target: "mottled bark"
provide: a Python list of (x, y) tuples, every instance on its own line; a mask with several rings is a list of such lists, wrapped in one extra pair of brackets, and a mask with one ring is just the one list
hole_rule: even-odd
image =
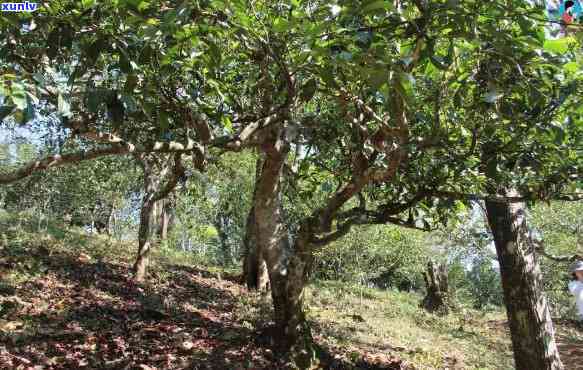
[[(363, 151), (352, 152), (352, 178), (326, 200), (324, 206), (300, 222), (299, 229), (294, 236), (293, 247), (290, 246), (290, 235), (283, 219), (281, 202), (282, 194), (282, 173), (290, 145), (285, 138), (285, 124), (280, 125), (272, 124), (263, 126), (260, 139), (262, 152), (265, 156), (261, 172), (255, 187), (254, 212), (255, 231), (257, 248), (261, 256), (265, 259), (270, 280), (276, 327), (283, 350), (301, 355), (297, 359), (305, 359), (309, 351), (304, 351), (311, 343), (310, 333), (302, 307), (302, 295), (311, 268), (314, 249), (346, 235), (352, 225), (360, 222), (364, 214), (351, 215), (348, 211), (341, 223), (338, 217), (341, 209), (368, 184), (385, 182), (393, 179), (401, 164), (407, 160), (407, 145), (409, 141), (409, 130), (403, 100), (400, 94), (393, 94), (396, 128), (392, 128), (387, 125), (388, 119), (380, 118), (359, 99), (350, 97), (344, 89), (340, 95), (341, 104), (353, 130), (354, 148), (364, 147), (368, 138), (363, 133), (367, 131), (367, 123), (370, 118), (377, 120), (386, 132), (386, 139), (397, 146), (386, 146), (386, 163), (381, 166), (374, 166)], [(284, 74), (287, 78), (288, 98), (284, 107), (293, 103), (295, 94), (294, 78), (284, 68)], [(362, 113), (359, 118), (353, 117), (347, 103), (353, 103)], [(383, 218), (402, 212), (393, 213), (390, 209), (383, 212)], [(250, 124), (243, 131), (242, 135), (256, 129)], [(288, 130), (288, 134), (292, 137), (293, 130)], [(364, 206), (357, 211), (364, 213)], [(339, 221), (335, 226), (333, 221)], [(421, 48), (418, 42), (417, 49)], [(287, 114), (283, 108), (282, 113)]]
[(431, 312), (435, 312), (441, 314), (447, 314), (449, 311), (449, 306), (448, 279), (447, 266), (443, 263), (434, 263), (433, 261), (429, 261), (424, 276), (427, 292), (422, 302), (422, 307)]
[(244, 280), (249, 290), (265, 291), (269, 289), (269, 278), (266, 263), (258, 248), (257, 241), (257, 232), (255, 220), (255, 207), (257, 188), (260, 180), (261, 170), (263, 163), (261, 155), (259, 155), (256, 161), (255, 180), (254, 192), (252, 199), (252, 206), (247, 217), (246, 224), (245, 235), (243, 241), (243, 270)]
[(171, 194), (168, 198), (162, 199), (158, 201), (155, 214), (155, 219), (157, 224), (156, 233), (159, 239), (163, 240), (167, 239), (168, 235), (172, 228), (174, 220), (174, 203)]
[[(43, 171), (51, 168), (75, 164), (83, 161), (96, 159), (107, 156), (132, 154), (137, 155), (145, 155), (155, 153), (161, 154), (166, 153), (187, 154), (191, 153), (200, 158), (204, 158), (204, 151), (200, 144), (190, 139), (183, 143), (174, 141), (154, 142), (144, 145), (135, 145), (109, 134), (90, 132), (81, 133), (77, 130), (77, 134), (93, 141), (111, 145), (108, 147), (81, 151), (73, 153), (49, 155), (41, 159), (34, 160), (11, 172), (0, 174), (0, 185), (7, 184), (18, 181), (31, 175), (36, 172)], [(241, 137), (231, 141), (224, 141), (216, 142), (215, 145), (234, 149), (238, 149), (244, 146), (244, 141), (248, 137)], [(269, 120), (265, 119), (256, 123), (258, 125)], [(200, 163), (201, 167), (205, 163)]]
[(295, 240), (294, 245), (291, 249), (287, 240), (287, 236), (278, 241), (282, 245), (278, 248), (274, 248), (265, 255), (269, 273), (274, 309), (274, 317), (278, 332), (281, 336), (279, 343), (287, 350), (291, 350), (298, 353), (312, 344), (310, 329), (305, 319), (305, 314), (303, 310), (303, 295), (312, 263), (312, 250), (307, 233), (300, 232)]
[[(554, 338), (554, 330), (546, 298), (543, 292), (541, 272), (536, 256), (534, 243), (530, 240), (526, 220), (526, 211), (524, 203), (506, 203), (494, 201), (486, 201), (486, 206), (488, 222), (492, 231), (499, 262), (505, 301), (513, 346), (516, 369), (527, 370), (559, 369), (563, 368)], [(511, 191), (504, 195), (517, 196), (516, 192)]]
[[(170, 174), (169, 172), (171, 168), (169, 160), (163, 161), (151, 155), (143, 155), (137, 157), (143, 168), (144, 186), (144, 195), (140, 215), (140, 222), (138, 236), (138, 253), (133, 268), (136, 281), (140, 282), (145, 279), (147, 268), (149, 261), (149, 255), (152, 248), (156, 241), (156, 232), (159, 225), (159, 217), (155, 216), (160, 214), (158, 209), (161, 200), (165, 199), (168, 195), (176, 186), (180, 177), (184, 175), (185, 170), (181, 162), (180, 154), (174, 155), (174, 165)], [(167, 179), (166, 183), (162, 187), (162, 180)]]
[(157, 203), (154, 198), (159, 185), (158, 179), (153, 172), (153, 163), (145, 158), (142, 162), (144, 182), (144, 195), (140, 215), (140, 222), (138, 236), (138, 253), (133, 268), (136, 281), (141, 282), (145, 279), (147, 267), (149, 263), (149, 254), (151, 250), (154, 237), (154, 217), (157, 212)]
[(276, 326), (276, 340), (283, 350), (299, 353), (305, 344), (310, 343), (309, 332), (302, 306), (302, 293), (305, 286), (308, 268), (311, 258), (311, 253), (308, 234), (301, 230), (295, 241), (294, 248), (290, 248), (288, 231), (284, 223), (281, 204), (282, 192), (281, 176), (289, 148), (283, 140), (278, 139), (271, 142), (270, 147), (264, 146), (265, 157), (260, 175), (256, 184), (256, 189), (254, 207), (256, 244), (259, 252), (265, 260), (269, 276), (274, 309), (274, 319)]
[(247, 218), (245, 236), (243, 242), (244, 246), (243, 261), (243, 272), (246, 285), (249, 290), (253, 290), (264, 291), (268, 290), (269, 278), (265, 261), (260, 254), (257, 245), (256, 237), (255, 216), (254, 206), (252, 207)]

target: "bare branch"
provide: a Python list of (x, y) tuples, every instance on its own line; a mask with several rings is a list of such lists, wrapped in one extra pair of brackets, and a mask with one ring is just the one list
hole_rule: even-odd
[[(517, 203), (532, 200), (540, 200), (536, 195), (530, 194), (522, 196), (512, 197), (496, 195), (489, 195), (465, 193), (448, 191), (433, 191), (429, 194), (436, 197), (442, 197), (461, 200), (482, 200), (501, 203)], [(583, 194), (575, 193), (564, 193), (555, 195), (551, 200), (578, 201), (583, 200)]]
[(0, 174), (0, 184), (8, 184), (25, 178), (36, 172), (51, 168), (93, 159), (105, 156), (124, 154), (130, 153), (125, 146), (117, 145), (108, 148), (96, 149), (88, 151), (83, 151), (65, 154), (59, 154), (48, 156), (43, 159), (35, 160), (12, 172), (4, 174)]
[(85, 151), (80, 151), (73, 153), (50, 155), (44, 158), (32, 161), (17, 169), (11, 172), (0, 174), (0, 185), (7, 184), (20, 180), (29, 176), (36, 172), (42, 171), (47, 169), (94, 159), (106, 156), (156, 152), (163, 153), (190, 153), (199, 149), (196, 142), (189, 140), (185, 143), (175, 142), (155, 142), (151, 144), (135, 146), (126, 142), (114, 144), (104, 148), (98, 148)]

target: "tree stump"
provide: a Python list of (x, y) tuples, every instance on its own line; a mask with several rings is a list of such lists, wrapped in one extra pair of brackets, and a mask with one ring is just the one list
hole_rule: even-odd
[(447, 272), (447, 268), (445, 263), (435, 263), (432, 261), (428, 261), (427, 268), (424, 277), (427, 289), (427, 293), (420, 305), (429, 312), (441, 314), (447, 314), (449, 310), (448, 277)]

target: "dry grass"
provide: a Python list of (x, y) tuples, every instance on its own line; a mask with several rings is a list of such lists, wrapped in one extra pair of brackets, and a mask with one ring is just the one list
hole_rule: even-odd
[(394, 291), (385, 291), (335, 282), (317, 282), (308, 289), (306, 299), (309, 310), (309, 316), (319, 328), (321, 338), (332, 345), (351, 346), (356, 349), (363, 348), (372, 351), (396, 354), (419, 369), (509, 369), (513, 368), (509, 338), (498, 330), (492, 330), (486, 325), (489, 321), (503, 319), (503, 314), (499, 312), (485, 314), (475, 311), (456, 312), (445, 317), (440, 317), (427, 313), (418, 307), (421, 297), (414, 293), (405, 293)]

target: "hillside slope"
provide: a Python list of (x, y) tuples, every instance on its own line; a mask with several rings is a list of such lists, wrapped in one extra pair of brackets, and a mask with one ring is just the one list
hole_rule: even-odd
[[(150, 280), (145, 285), (135, 285), (129, 272), (134, 244), (115, 242), (105, 237), (85, 235), (81, 230), (67, 230), (51, 224), (41, 233), (25, 222), (19, 225), (5, 215), (0, 221), (0, 369), (68, 369), (73, 368), (104, 369), (284, 369), (261, 330), (270, 314), (269, 297), (248, 293), (232, 272), (193, 265), (191, 256), (166, 250), (156, 251)], [(414, 294), (383, 291), (333, 282), (314, 282), (306, 293), (306, 305), (318, 347), (317, 357), (323, 369), (400, 369), (465, 368), (498, 369), (512, 368), (511, 352), (502, 314), (498, 313), (483, 316), (473, 311), (441, 318), (425, 313), (416, 306), (420, 298)], [(569, 370), (583, 363), (583, 334), (570, 327), (560, 326), (560, 341)]]

